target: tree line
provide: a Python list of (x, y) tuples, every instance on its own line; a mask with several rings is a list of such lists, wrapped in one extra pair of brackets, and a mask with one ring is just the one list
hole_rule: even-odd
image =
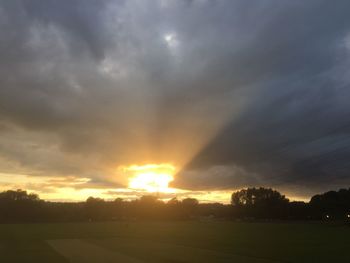
[(22, 190), (11, 190), (0, 192), (0, 223), (38, 222), (54, 222), (87, 221), (126, 220), (177, 220), (198, 219), (202, 220), (225, 219), (260, 220), (272, 219), (277, 220), (344, 220), (350, 223), (350, 189), (342, 189), (313, 196), (309, 202), (292, 202), (276, 190), (261, 187), (244, 189), (234, 192), (231, 197), (231, 204), (211, 203), (199, 203), (197, 199), (187, 198), (180, 200), (174, 198), (166, 202), (160, 200), (155, 196), (143, 196), (137, 200), (127, 201), (120, 198), (110, 201), (99, 198), (90, 197), (84, 202), (51, 202), (40, 199), (38, 195)]

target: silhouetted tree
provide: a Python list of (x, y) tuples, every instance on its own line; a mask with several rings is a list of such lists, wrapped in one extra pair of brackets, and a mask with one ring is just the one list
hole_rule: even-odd
[(199, 201), (197, 199), (193, 198), (186, 198), (182, 200), (181, 205), (181, 206), (183, 210), (184, 216), (188, 218), (192, 218), (196, 216), (197, 210), (199, 205)]
[(39, 221), (43, 216), (43, 211), (42, 207), (43, 203), (36, 194), (29, 194), (25, 191), (19, 189), (15, 191), (14, 190), (10, 190), (0, 193), (0, 220), (4, 222), (13, 222), (32, 221), (30, 222)]
[(128, 201), (118, 198), (112, 201), (107, 201), (100, 198), (90, 197), (84, 202), (71, 203), (51, 202), (41, 200), (38, 195), (21, 190), (12, 190), (0, 192), (0, 222), (53, 222), (117, 220), (180, 220), (189, 219), (240, 218), (305, 220), (310, 219), (345, 220), (350, 223), (350, 189), (341, 189), (337, 191), (331, 191), (311, 197), (310, 203), (298, 202), (291, 202), (283, 195), (273, 189), (263, 188), (247, 188), (233, 193), (231, 197), (231, 206), (218, 203), (212, 203), (208, 204), (200, 203), (194, 198), (186, 198), (182, 200), (174, 198), (165, 203), (153, 195), (142, 196), (140, 199)]
[(102, 220), (105, 216), (105, 203), (104, 199), (99, 198), (89, 197), (86, 201), (86, 213), (89, 221), (90, 220)]
[(178, 206), (181, 202), (175, 197), (171, 199), (167, 202), (167, 205), (172, 206)]
[(249, 188), (234, 192), (231, 197), (231, 203), (235, 208), (237, 217), (238, 216), (257, 218), (280, 218), (285, 217), (287, 212), (289, 200), (285, 196), (274, 190), (270, 188), (261, 188)]
[(338, 191), (329, 191), (322, 194), (316, 195), (312, 197), (310, 201), (310, 205), (312, 212), (312, 216), (316, 219), (326, 218), (329, 219), (344, 219), (349, 220), (350, 210), (350, 188), (348, 189), (341, 189)]

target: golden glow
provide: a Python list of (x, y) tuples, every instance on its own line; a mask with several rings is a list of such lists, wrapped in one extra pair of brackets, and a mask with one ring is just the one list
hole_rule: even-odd
[(148, 164), (146, 165), (134, 165), (124, 168), (127, 172), (131, 173), (129, 180), (129, 185), (128, 183), (129, 188), (139, 190), (143, 190), (149, 192), (161, 192), (166, 193), (173, 192), (176, 190), (169, 187), (169, 183), (174, 180), (175, 167), (170, 164)]
[[(21, 189), (26, 190), (31, 193), (38, 193), (41, 199), (52, 201), (84, 201), (90, 196), (102, 198), (106, 200), (112, 200), (118, 197), (128, 201), (137, 199), (151, 192), (155, 193), (159, 193), (158, 198), (163, 201), (168, 201), (172, 198), (176, 197), (181, 200), (188, 197), (197, 199), (201, 202), (208, 203), (218, 202), (227, 204), (230, 203), (232, 192), (239, 189), (208, 191), (193, 191), (186, 189), (170, 188), (169, 183), (173, 180), (178, 168), (170, 164), (152, 164), (148, 165), (140, 165), (124, 166), (118, 167), (127, 175), (128, 187), (116, 188), (109, 187), (105, 188), (95, 188), (94, 185), (89, 185), (91, 178), (69, 177), (63, 177), (33, 176), (22, 174), (0, 173), (0, 191)], [(288, 195), (290, 200), (295, 201), (303, 201), (308, 202), (309, 199), (305, 199)], [(346, 215), (350, 220), (350, 213)]]

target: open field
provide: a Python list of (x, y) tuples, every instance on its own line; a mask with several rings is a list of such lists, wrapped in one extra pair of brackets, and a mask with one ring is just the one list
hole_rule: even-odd
[(165, 223), (145, 222), (141, 223), (137, 222), (128, 223), (124, 222), (108, 222), (104, 223), (76, 223), (54, 224), (6, 224), (0, 225), (0, 248), (1, 262), (121, 262), (125, 263), (160, 262), (250, 262), (254, 263), (277, 262), (350, 262), (350, 227), (338, 225), (287, 223), (248, 223), (226, 222), (173, 222)]

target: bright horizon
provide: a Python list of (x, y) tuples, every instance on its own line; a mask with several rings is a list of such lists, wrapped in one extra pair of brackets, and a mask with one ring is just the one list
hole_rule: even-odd
[[(217, 203), (230, 204), (232, 193), (241, 189), (223, 190), (199, 191), (194, 191), (176, 188), (171, 187), (170, 183), (174, 180), (176, 168), (172, 165), (168, 164), (149, 164), (145, 165), (133, 165), (120, 167), (119, 170), (129, 173), (127, 179), (130, 184), (122, 188), (99, 189), (91, 188), (78, 189), (80, 184), (85, 184), (89, 182), (89, 178), (81, 178), (77, 180), (72, 178), (70, 183), (66, 183), (66, 178), (57, 178), (43, 177), (37, 178), (26, 175), (15, 175), (0, 173), (0, 184), (6, 181), (6, 187), (0, 188), (0, 191), (24, 189), (30, 193), (39, 194), (40, 198), (48, 201), (69, 202), (77, 202), (84, 201), (89, 197), (102, 198), (106, 200), (113, 200), (117, 198), (121, 198), (126, 201), (134, 200), (146, 195), (152, 195), (156, 196), (161, 200), (166, 202), (173, 198), (181, 200), (187, 198), (194, 198), (203, 203)], [(293, 197), (286, 195), (292, 201), (302, 201), (307, 202), (311, 199), (309, 197), (301, 198)], [(56, 184), (58, 182), (64, 182), (65, 187), (56, 188), (51, 184)], [(11, 179), (6, 180), (6, 177), (16, 177), (17, 181), (10, 183)], [(161, 173), (154, 172), (150, 172), (150, 170), (161, 170)], [(169, 172), (164, 172), (165, 169)]]

